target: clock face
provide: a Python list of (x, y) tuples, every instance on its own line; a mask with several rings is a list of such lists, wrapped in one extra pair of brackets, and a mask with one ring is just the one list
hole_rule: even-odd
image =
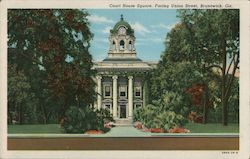
[(124, 27), (120, 27), (118, 33), (122, 35), (125, 35), (126, 33), (126, 29)]

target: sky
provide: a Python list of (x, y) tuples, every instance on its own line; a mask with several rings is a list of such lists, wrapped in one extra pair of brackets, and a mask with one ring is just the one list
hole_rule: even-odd
[(179, 20), (176, 16), (176, 10), (172, 9), (165, 10), (165, 9), (150, 10), (146, 9), (92, 9), (87, 11), (89, 12), (90, 16), (87, 17), (90, 22), (90, 27), (91, 31), (94, 35), (93, 39), (91, 42), (90, 53), (92, 54), (94, 61), (98, 61), (102, 60), (108, 56), (109, 42), (108, 43), (109, 32), (120, 19), (122, 13), (123, 14), (124, 20), (128, 22), (134, 30), (136, 39), (135, 45), (137, 52), (137, 57), (143, 60), (148, 61), (158, 61), (160, 58), (160, 56), (165, 49), (164, 42), (167, 34), (175, 25)]

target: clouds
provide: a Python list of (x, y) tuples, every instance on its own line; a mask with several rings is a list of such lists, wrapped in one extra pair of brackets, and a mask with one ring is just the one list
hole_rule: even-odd
[(165, 24), (161, 23), (154, 25), (147, 26), (142, 24), (138, 22), (133, 22), (135, 23), (130, 23), (132, 28), (136, 31), (135, 32), (143, 36), (145, 36), (149, 34), (154, 33), (156, 34), (162, 32), (164, 30), (170, 31), (176, 24), (177, 23), (169, 24)]
[(176, 24), (177, 23), (172, 24), (168, 24), (168, 25), (161, 23), (156, 25), (152, 25), (150, 26), (151, 28), (162, 29), (171, 30)]
[(89, 21), (93, 23), (97, 23), (101, 24), (102, 23), (112, 24), (115, 22), (111, 19), (108, 19), (108, 18), (104, 16), (95, 15), (91, 15), (87, 17)]
[[(166, 38), (166, 34), (172, 29), (179, 20), (176, 17), (176, 10), (151, 10), (151, 14), (148, 14), (148, 10), (126, 10), (94, 9), (88, 10), (91, 15), (87, 17), (90, 23), (90, 27), (91, 31), (94, 35), (93, 39), (91, 43), (90, 51), (93, 56), (93, 59), (97, 60), (101, 60), (107, 57), (109, 49), (109, 39), (110, 31), (116, 23), (120, 21), (120, 15), (123, 14), (124, 16), (124, 20), (128, 22), (134, 30), (135, 36), (136, 37), (135, 46), (137, 51), (138, 57), (145, 60), (150, 59), (159, 59), (161, 53), (165, 46), (164, 42)], [(162, 15), (168, 15), (166, 16)]]
[(136, 23), (130, 23), (132, 28), (134, 29), (136, 33), (143, 35), (148, 34), (146, 33), (151, 33), (151, 32), (147, 27), (142, 24), (138, 22), (134, 22)]
[(111, 26), (107, 26), (102, 30), (100, 31), (104, 34), (109, 34), (111, 29), (113, 28)]
[(162, 43), (166, 40), (163, 38), (151, 38), (150, 40), (153, 42), (158, 43)]
[[(138, 21), (133, 21), (135, 22), (129, 22), (129, 23), (133, 29), (134, 29), (136, 34), (143, 36), (148, 36), (148, 34), (157, 33), (162, 32), (159, 30), (168, 30), (168, 31), (172, 29), (175, 25), (175, 23), (171, 24), (166, 24), (162, 23), (151, 25), (147, 25), (142, 23)], [(106, 16), (100, 16), (96, 14), (91, 14), (93, 15), (88, 16), (89, 21), (94, 24), (97, 25), (99, 25), (103, 27), (103, 29), (97, 31), (100, 33), (107, 34), (111, 33), (110, 32), (110, 29), (112, 29), (112, 27), (115, 23), (115, 21), (113, 19), (109, 18)]]
[[(104, 34), (108, 34), (110, 33), (110, 29), (112, 29), (112, 27), (110, 26), (114, 25), (115, 22), (111, 19), (105, 16), (101, 16), (93, 14), (87, 17), (90, 22), (94, 25), (98, 27), (97, 28), (93, 28), (94, 32), (102, 33)], [(102, 29), (99, 29), (100, 28)]]
[(165, 39), (164, 37), (149, 37), (147, 38), (138, 38), (136, 41), (136, 45), (149, 45), (151, 43), (164, 43)]
[(109, 42), (107, 38), (96, 38), (95, 41), (99, 43), (108, 43)]
[(107, 53), (105, 51), (101, 51), (99, 52), (95, 52), (94, 57), (94, 61), (101, 61), (107, 57)]

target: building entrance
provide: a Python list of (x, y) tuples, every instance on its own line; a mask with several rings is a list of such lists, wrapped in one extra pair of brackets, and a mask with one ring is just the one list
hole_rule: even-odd
[(120, 105), (120, 118), (126, 118), (126, 105)]

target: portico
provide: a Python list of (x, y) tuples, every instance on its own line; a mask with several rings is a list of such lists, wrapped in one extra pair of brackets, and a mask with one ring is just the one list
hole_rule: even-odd
[[(97, 99), (97, 109), (106, 108), (110, 109), (111, 113), (112, 113), (114, 118), (132, 118), (133, 114), (133, 103), (134, 105), (133, 98), (133, 76), (129, 76), (127, 77), (128, 83), (121, 82), (118, 86), (118, 80), (119, 76), (117, 75), (109, 76), (105, 76), (105, 78), (111, 78), (112, 80), (112, 86), (107, 83), (109, 82), (102, 82), (103, 77), (99, 74), (97, 77), (97, 90), (98, 94)], [(103, 101), (103, 97), (106, 98), (110, 97), (110, 100), (110, 101), (106, 100)], [(105, 91), (102, 91), (102, 86), (104, 87), (103, 90)], [(112, 106), (110, 102), (111, 100), (112, 102)], [(111, 93), (111, 88), (112, 90), (112, 96)]]

